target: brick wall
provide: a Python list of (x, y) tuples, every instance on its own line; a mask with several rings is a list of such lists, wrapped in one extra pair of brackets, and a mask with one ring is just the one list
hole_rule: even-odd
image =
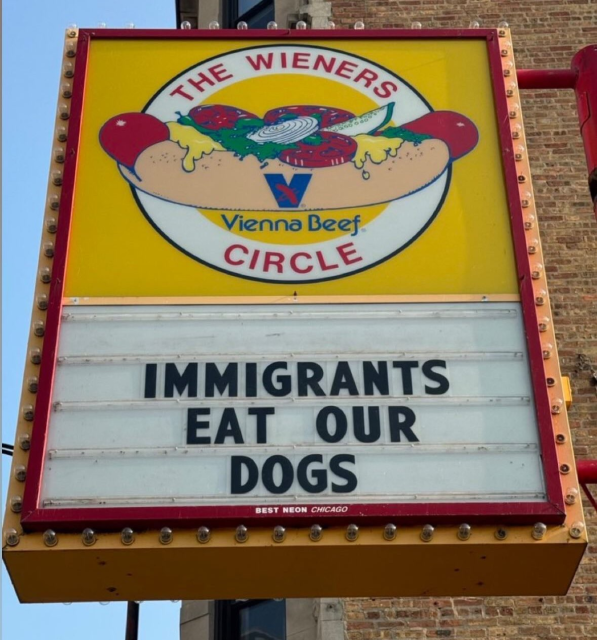
[[(571, 377), (574, 401), (569, 415), (577, 457), (597, 458), (597, 388), (591, 384), (591, 368), (597, 370), (597, 227), (588, 192), (584, 158), (572, 91), (524, 91), (522, 102), (545, 260), (563, 374)], [(587, 523), (592, 542), (567, 597), (515, 598), (354, 599), (345, 601), (346, 637), (352, 640), (380, 638), (515, 638), (519, 640), (550, 638), (597, 640), (597, 516), (585, 500)], [(332, 18), (338, 27), (351, 27), (356, 20), (363, 20), (368, 28), (405, 28), (417, 21), (430, 28), (467, 27), (472, 19), (479, 19), (482, 25), (496, 27), (499, 20), (506, 19), (511, 27), (518, 68), (567, 68), (574, 53), (585, 45), (597, 42), (597, 1), (591, 0), (332, 0)]]

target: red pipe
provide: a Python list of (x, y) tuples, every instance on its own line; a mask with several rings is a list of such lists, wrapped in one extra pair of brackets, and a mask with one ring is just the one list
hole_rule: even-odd
[(520, 89), (574, 89), (577, 78), (576, 70), (570, 69), (537, 70), (521, 69), (517, 71), (518, 84)]
[(588, 484), (597, 484), (597, 460), (582, 460), (576, 462), (576, 465), (579, 483), (593, 507), (597, 512), (597, 497), (594, 496), (588, 486)]
[(597, 484), (597, 460), (576, 460), (576, 466), (578, 475), (579, 483), (584, 484)]
[(571, 68), (577, 75), (577, 81), (575, 89), (580, 126), (580, 130), (583, 141), (588, 170), (589, 187), (593, 201), (595, 214), (597, 217), (597, 45), (591, 45), (581, 49), (573, 58)]

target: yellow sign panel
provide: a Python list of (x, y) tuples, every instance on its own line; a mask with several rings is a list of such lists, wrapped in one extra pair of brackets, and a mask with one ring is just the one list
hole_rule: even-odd
[(484, 41), (323, 40), (305, 45), (297, 41), (251, 43), (223, 39), (206, 41), (91, 40), (90, 45), (65, 293), (67, 297), (339, 295), (516, 295), (518, 291), (487, 49)]

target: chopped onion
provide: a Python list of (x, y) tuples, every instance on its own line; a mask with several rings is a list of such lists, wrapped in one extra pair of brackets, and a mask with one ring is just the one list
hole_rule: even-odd
[(270, 142), (281, 144), (291, 144), (299, 141), (314, 133), (319, 127), (319, 123), (315, 118), (308, 116), (301, 116), (273, 125), (264, 127), (247, 135), (247, 137), (257, 143), (262, 144)]

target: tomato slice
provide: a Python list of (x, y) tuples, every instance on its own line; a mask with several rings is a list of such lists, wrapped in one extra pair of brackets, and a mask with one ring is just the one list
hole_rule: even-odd
[(100, 143), (105, 151), (119, 163), (132, 169), (140, 153), (152, 145), (169, 140), (171, 134), (166, 124), (151, 115), (144, 113), (131, 112), (118, 115), (107, 121), (102, 127), (99, 134)]
[(273, 109), (267, 112), (264, 117), (264, 121), (266, 125), (271, 125), (293, 117), (310, 116), (318, 118), (322, 129), (346, 121), (355, 117), (354, 114), (345, 110), (330, 107), (310, 105), (294, 105)]
[(257, 116), (247, 111), (226, 105), (201, 105), (191, 109), (188, 115), (197, 124), (206, 129), (212, 130), (229, 129), (233, 129), (239, 119), (256, 119)]
[(352, 138), (331, 132), (320, 131), (315, 134), (322, 140), (319, 144), (309, 144), (305, 142), (295, 142), (297, 149), (289, 149), (282, 152), (279, 157), (281, 161), (294, 166), (306, 168), (318, 168), (336, 166), (351, 160), (355, 155), (357, 148), (357, 144)]
[(427, 114), (411, 122), (401, 125), (402, 128), (417, 134), (425, 134), (443, 141), (449, 148), (451, 160), (455, 160), (470, 152), (477, 144), (479, 140), (479, 133), (475, 124), (468, 118), (459, 113), (450, 111), (436, 111)]

